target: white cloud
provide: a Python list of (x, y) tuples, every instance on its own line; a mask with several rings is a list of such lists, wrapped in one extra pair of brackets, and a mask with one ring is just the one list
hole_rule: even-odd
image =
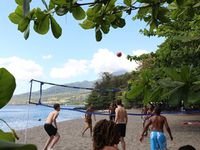
[(51, 56), (53, 55), (50, 54), (42, 56), (43, 59), (51, 59), (53, 57)]
[(50, 74), (51, 77), (54, 78), (61, 78), (65, 79), (80, 75), (85, 74), (87, 73), (89, 68), (88, 67), (89, 64), (87, 60), (80, 60), (70, 59), (66, 62), (68, 63), (65, 63), (63, 67), (57, 68), (52, 68)]
[(91, 66), (94, 70), (97, 73), (106, 72), (110, 72), (110, 73), (122, 70), (131, 71), (136, 69), (138, 65), (134, 62), (129, 62), (131, 61), (127, 60), (126, 56), (122, 51), (122, 55), (121, 57), (117, 57), (115, 53), (112, 52), (107, 49), (99, 49), (97, 53), (95, 53), (91, 61)]
[(0, 67), (4, 67), (12, 73), (15, 77), (17, 82), (26, 81), (28, 81), (33, 78), (40, 78), (44, 76), (42, 67), (33, 61), (32, 60), (28, 60), (13, 56), (13, 57), (4, 58), (0, 58)]
[[(50, 77), (54, 78), (67, 79), (74, 77), (79, 77), (83, 75), (87, 75), (89, 73), (94, 74), (92, 73), (98, 74), (103, 72), (107, 72), (111, 73), (119, 71), (125, 71), (129, 72), (136, 69), (138, 66), (138, 64), (134, 61), (130, 62), (126, 57), (128, 57), (122, 51), (122, 55), (121, 57), (117, 57), (117, 56), (114, 52), (110, 51), (107, 49), (99, 49), (93, 56), (91, 60), (82, 60), (70, 59), (61, 67), (55, 67), (51, 69), (50, 73)], [(137, 50), (132, 52), (134, 52), (133, 56), (134, 55), (140, 55), (144, 53), (147, 53), (147, 51), (143, 50)]]
[(135, 50), (133, 51), (133, 55), (139, 56), (143, 54), (150, 53), (146, 50), (138, 49), (140, 50)]

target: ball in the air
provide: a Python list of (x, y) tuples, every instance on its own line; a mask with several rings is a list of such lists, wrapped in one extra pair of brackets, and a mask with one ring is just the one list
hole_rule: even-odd
[(122, 55), (122, 53), (121, 52), (117, 52), (116, 56), (117, 54), (117, 57), (121, 57)]

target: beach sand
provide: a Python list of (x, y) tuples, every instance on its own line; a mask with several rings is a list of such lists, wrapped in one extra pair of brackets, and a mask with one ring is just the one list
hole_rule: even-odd
[[(200, 150), (200, 125), (183, 125), (182, 122), (188, 120), (200, 120), (200, 115), (165, 115), (171, 128), (174, 140), (170, 142), (169, 135), (165, 132), (167, 139), (167, 143), (169, 150), (177, 150), (181, 146), (189, 144), (194, 146), (198, 150)], [(83, 137), (81, 135), (82, 128), (83, 130), (84, 123), (83, 119), (75, 119), (77, 120), (66, 121), (58, 123), (58, 131), (62, 137), (53, 150), (92, 150), (92, 139), (89, 134), (89, 130), (88, 129)], [(125, 138), (127, 150), (149, 150), (150, 148), (149, 140), (149, 136), (141, 143), (139, 142), (139, 138), (141, 134), (142, 130), (142, 121), (140, 116), (129, 116), (128, 121), (127, 129)], [(35, 144), (38, 148), (38, 150), (42, 150), (43, 147), (48, 137), (47, 133), (44, 130), (42, 126), (32, 128), (26, 130), (26, 137), (25, 134), (25, 130), (18, 131), (18, 136), (19, 134), (20, 140), (16, 143), (24, 143), (26, 138), (27, 143)], [(108, 119), (108, 116), (96, 116), (97, 121), (103, 119)], [(139, 113), (139, 110), (128, 110), (134, 113)], [(121, 150), (121, 145), (119, 145), (119, 149)], [(94, 120), (92, 124), (95, 124)]]

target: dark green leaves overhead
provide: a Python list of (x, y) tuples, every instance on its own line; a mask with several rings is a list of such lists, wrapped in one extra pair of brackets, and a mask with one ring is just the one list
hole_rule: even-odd
[(72, 12), (73, 16), (76, 20), (80, 20), (84, 19), (86, 15), (85, 14), (85, 10), (84, 12), (83, 8), (79, 7), (76, 7), (72, 9)]
[(7, 104), (11, 98), (15, 89), (16, 85), (14, 76), (4, 68), (0, 68), (0, 108), (4, 107)]
[(60, 26), (52, 16), (50, 17), (51, 23), (51, 29), (54, 36), (54, 37), (58, 39), (62, 34), (62, 28)]
[[(28, 17), (29, 22), (34, 21), (34, 29), (37, 33), (42, 34), (47, 34), (49, 26), (48, 24), (53, 23), (48, 19), (55, 13), (59, 16), (67, 15), (68, 13), (72, 13), (73, 17), (77, 20), (81, 20), (86, 19), (79, 25), (84, 29), (91, 29), (96, 26), (100, 26), (100, 31), (106, 34), (110, 31), (110, 27), (117, 28), (123, 28), (126, 24), (123, 14), (124, 11), (127, 15), (131, 15), (133, 10), (139, 10), (133, 18), (133, 20), (137, 19), (144, 20), (149, 27), (149, 29), (144, 29), (144, 35), (155, 35), (155, 32), (159, 26), (169, 22), (173, 19), (185, 14), (186, 13), (190, 14), (189, 18), (193, 18), (195, 12), (191, 9), (200, 7), (200, 3), (194, 0), (123, 0), (123, 3), (119, 2), (116, 0), (100, 0), (84, 2), (85, 1), (71, 0), (41, 0), (45, 7), (45, 9), (40, 11), (43, 15), (42, 19), (38, 18), (37, 11), (41, 8), (35, 8), (31, 10), (31, 11), (36, 10), (33, 14), (32, 17)], [(30, 30), (24, 27), (29, 27), (28, 20), (21, 18), (21, 12), (19, 16), (19, 14), (15, 12), (10, 14), (9, 17), (12, 22), (19, 25), (21, 21), (25, 22), (25, 25), (20, 25), (19, 30), (23, 32), (26, 31), (25, 36), (27, 38)], [(30, 14), (30, 4), (31, 0), (15, 0), (19, 7), (23, 7), (23, 17), (25, 18)], [(172, 10), (176, 10), (178, 11), (170, 16), (168, 12)], [(191, 36), (192, 40), (197, 38), (200, 36)], [(45, 27), (41, 27), (42, 24)], [(53, 35), (57, 38), (58, 36)]]

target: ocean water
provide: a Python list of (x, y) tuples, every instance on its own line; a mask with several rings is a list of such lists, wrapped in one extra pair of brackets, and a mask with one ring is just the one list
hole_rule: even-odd
[[(51, 108), (39, 105), (8, 105), (1, 109), (0, 110), (0, 119), (2, 119), (6, 121), (13, 129), (18, 130), (29, 128), (37, 126), (43, 125), (47, 116), (48, 116), (49, 112), (53, 111), (53, 108)], [(83, 117), (83, 113), (77, 112), (76, 111), (64, 110), (61, 109), (61, 110), (57, 119), (57, 122), (63, 121), (76, 119), (81, 118), (82, 115)], [(9, 131), (9, 129), (4, 123), (0, 121), (0, 129), (2, 129), (4, 131)], [(73, 108), (73, 106), (68, 106), (69, 108)]]

